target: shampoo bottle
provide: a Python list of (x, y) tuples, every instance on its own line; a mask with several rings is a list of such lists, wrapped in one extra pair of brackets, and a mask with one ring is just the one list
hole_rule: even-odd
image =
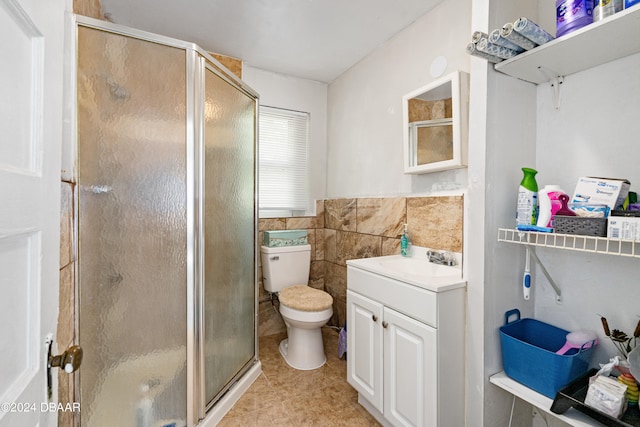
[(530, 168), (522, 168), (524, 175), (519, 187), (518, 193), (517, 204), (516, 225), (536, 225), (537, 202), (538, 192), (538, 186), (535, 177), (537, 171)]
[(557, 185), (546, 185), (543, 189), (539, 191), (538, 198), (539, 205), (537, 221), (536, 225), (542, 227), (554, 227), (554, 223), (553, 219), (556, 213), (562, 206), (559, 196), (566, 193)]
[(407, 257), (411, 255), (410, 252), (410, 243), (407, 229), (407, 225), (405, 222), (404, 227), (404, 231), (401, 237), (400, 242), (401, 251), (401, 255)]

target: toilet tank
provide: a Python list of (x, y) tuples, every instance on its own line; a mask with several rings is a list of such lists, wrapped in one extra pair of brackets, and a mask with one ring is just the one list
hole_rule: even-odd
[(278, 292), (287, 287), (294, 285), (307, 285), (309, 278), (311, 245), (300, 245), (298, 246), (271, 247), (261, 246), (261, 258), (262, 264), (263, 284), (266, 291), (271, 292)]

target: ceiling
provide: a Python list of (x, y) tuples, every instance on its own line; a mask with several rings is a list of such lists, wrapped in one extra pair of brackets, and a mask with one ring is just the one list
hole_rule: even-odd
[(195, 43), (205, 50), (242, 59), (247, 66), (322, 82), (330, 82), (443, 0), (189, 0), (185, 1), (131, 0), (102, 0), (103, 13), (115, 23)]

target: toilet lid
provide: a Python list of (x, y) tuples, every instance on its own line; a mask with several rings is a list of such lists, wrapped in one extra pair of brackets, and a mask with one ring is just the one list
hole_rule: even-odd
[(280, 303), (290, 308), (303, 311), (320, 311), (325, 310), (332, 306), (333, 300), (331, 295), (323, 291), (304, 285), (294, 285), (281, 290), (279, 294), (279, 299)]

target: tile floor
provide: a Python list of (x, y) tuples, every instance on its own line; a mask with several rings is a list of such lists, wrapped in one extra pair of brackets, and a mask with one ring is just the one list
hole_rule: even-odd
[(323, 334), (327, 363), (320, 368), (309, 371), (296, 370), (288, 366), (279, 353), (278, 346), (286, 334), (278, 334), (260, 338), (259, 351), (263, 372), (250, 388), (218, 425), (222, 427), (269, 426), (295, 427), (302, 426), (321, 426), (325, 427), (338, 426), (379, 426), (380, 424), (357, 403), (357, 393), (346, 381), (346, 361), (337, 357), (338, 331), (328, 328), (323, 328)]

